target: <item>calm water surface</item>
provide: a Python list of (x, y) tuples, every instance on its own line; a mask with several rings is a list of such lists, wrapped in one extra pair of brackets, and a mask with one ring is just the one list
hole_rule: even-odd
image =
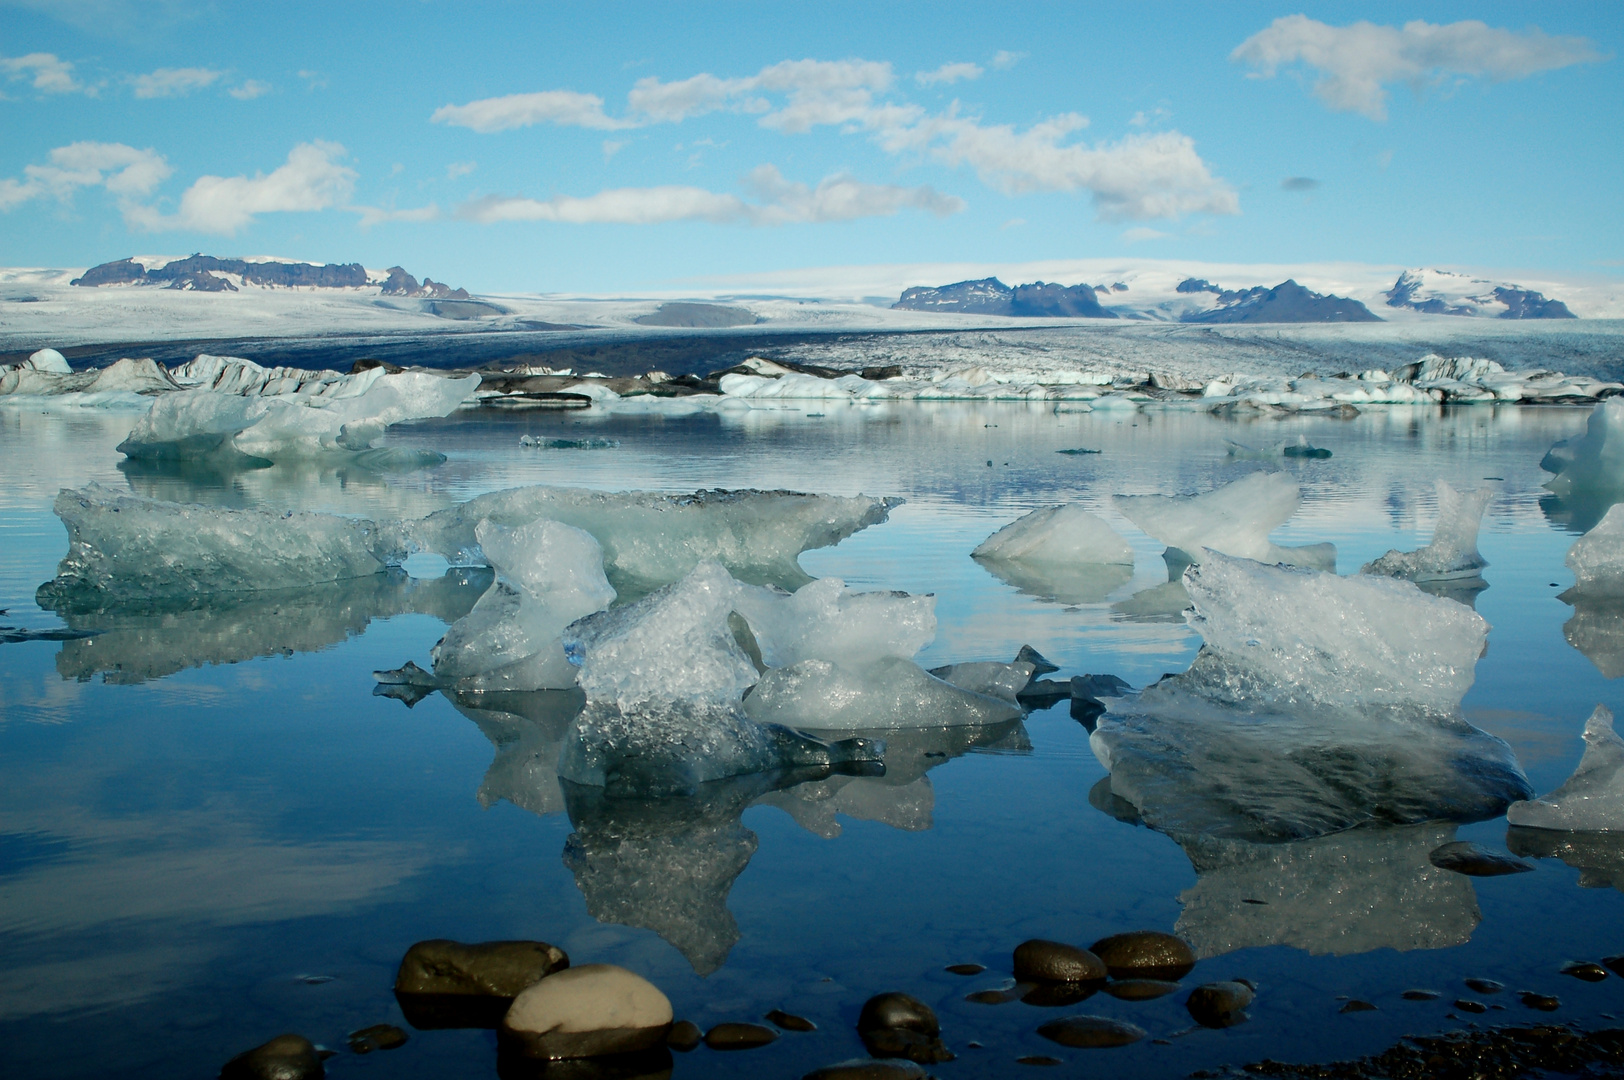
[[(944, 1078), (1011, 1074), (1023, 1053), (1063, 1057), (1067, 1074), (1155, 1076), (1259, 1059), (1324, 1060), (1375, 1052), (1402, 1035), (1460, 1026), (1446, 1015), (1469, 975), (1507, 983), (1484, 1022), (1532, 1022), (1514, 990), (1560, 995), (1558, 1018), (1599, 1024), (1624, 1006), (1624, 978), (1591, 985), (1556, 974), (1561, 962), (1624, 953), (1624, 851), (1594, 852), (1586, 868), (1542, 858), (1535, 873), (1474, 880), (1431, 867), (1426, 853), (1452, 837), (1505, 845), (1505, 819), (1366, 830), (1258, 851), (1198, 875), (1179, 842), (1091, 805), (1089, 792), (1106, 775), (1065, 703), (994, 731), (894, 737), (888, 775), (631, 807), (565, 795), (551, 769), (565, 717), (517, 698), (454, 702), (436, 693), (412, 707), (373, 693), (372, 670), (419, 662), (490, 577), (413, 562), (411, 573), (181, 611), (107, 613), (79, 620), (96, 638), (0, 644), (0, 1031), (8, 1076), (212, 1076), (231, 1055), (290, 1029), (337, 1049), (351, 1029), (403, 1019), (390, 991), (400, 957), (415, 940), (542, 938), (581, 962), (619, 963), (649, 977), (700, 1027), (786, 1008), (821, 1025), (750, 1053), (676, 1055), (675, 1076), (787, 1076), (862, 1053), (853, 1022), (868, 995), (899, 988), (932, 1004), (959, 1059), (934, 1068)], [(1618, 614), (1592, 613), (1587, 656), (1568, 642), (1564, 553), (1600, 510), (1542, 503), (1540, 459), (1552, 442), (1582, 430), (1586, 410), (1480, 408), (1241, 423), (1193, 413), (1065, 414), (1023, 404), (917, 405), (672, 416), (466, 415), (394, 429), (392, 442), (446, 452), (442, 467), (387, 476), (315, 466), (186, 475), (121, 469), (115, 449), (134, 417), (0, 412), (0, 622), (34, 629), (61, 624), (32, 600), (67, 546), (50, 504), (59, 488), (93, 481), (143, 495), (223, 506), (277, 506), (379, 516), (423, 513), (488, 490), (533, 483), (673, 491), (743, 486), (906, 497), (889, 522), (801, 559), (806, 571), (861, 587), (936, 593), (940, 629), (921, 664), (1007, 658), (1030, 643), (1072, 674), (1111, 672), (1138, 686), (1189, 665), (1200, 638), (1140, 596), (1168, 580), (1160, 546), (1109, 509), (1112, 493), (1200, 492), (1264, 466), (1228, 455), (1225, 439), (1261, 447), (1304, 433), (1332, 459), (1276, 462), (1302, 483), (1303, 509), (1272, 538), (1283, 544), (1335, 542), (1343, 574), (1388, 550), (1424, 545), (1435, 520), (1434, 480), (1496, 487), (1479, 546), (1491, 564), (1475, 607), (1494, 627), (1464, 708), (1468, 720), (1509, 741), (1536, 790), (1555, 788), (1578, 762), (1584, 718), (1599, 701), (1620, 710), (1619, 657), (1589, 643), (1624, 633)], [(1106, 1051), (1064, 1051), (1034, 1034), (1054, 1009), (969, 1004), (966, 993), (1001, 985), (1014, 944), (1033, 936), (1083, 943), (1129, 928), (1175, 929), (1213, 946), (1186, 984), (1242, 975), (1261, 987), (1249, 1024), (1190, 1032), (1182, 994), (1139, 1004), (1099, 995), (1075, 1010), (1130, 1019), (1169, 1041)], [(996, 578), (967, 556), (973, 545), (1024, 511), (1063, 500), (1099, 509), (1136, 547), (1137, 566), (1124, 580), (1057, 590)], [(495, 1038), (488, 1031), (421, 1031), (395, 1052), (331, 1058), (330, 1076), (494, 1076)], [(618, 438), (617, 449), (572, 451), (520, 448), (521, 435)], [(1343, 994), (1372, 1001), (1378, 1011), (1340, 1015)], [(947, 975), (944, 964), (986, 963), (980, 977)], [(1442, 991), (1438, 1001), (1402, 1001), (1417, 986)]]

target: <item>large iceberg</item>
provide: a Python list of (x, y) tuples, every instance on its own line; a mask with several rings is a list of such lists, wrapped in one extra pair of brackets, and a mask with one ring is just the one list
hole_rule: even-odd
[(1174, 930), (1202, 959), (1252, 947), (1288, 945), (1315, 955), (1350, 955), (1388, 948), (1402, 951), (1451, 947), (1468, 941), (1481, 918), (1471, 878), (1432, 865), (1429, 852), (1455, 838), (1452, 824), (1424, 823), (1396, 828), (1365, 827), (1318, 838), (1285, 843), (1263, 844), (1199, 835), (1178, 838), (1198, 876), (1196, 884), (1178, 895), (1183, 908)]
[(1286, 548), (1273, 544), (1267, 535), (1295, 513), (1301, 499), (1296, 481), (1284, 473), (1256, 472), (1214, 490), (1195, 496), (1142, 495), (1114, 495), (1113, 506), (1147, 534), (1183, 554), (1189, 562), (1200, 561), (1204, 549), (1268, 563), (1283, 563), (1329, 570), (1335, 569), (1336, 547), (1328, 543)]
[(61, 491), (53, 507), (68, 531), (69, 551), (59, 565), (57, 577), (39, 588), (41, 606), (59, 607), (70, 595), (92, 593), (138, 597), (159, 594), (169, 596), (295, 588), (375, 574), (405, 557), (392, 530), (370, 521), (308, 512), (224, 509), (172, 503), (119, 494), (92, 482), (83, 489)]
[(476, 526), (476, 539), (497, 574), (497, 582), (465, 617), (451, 626), (432, 652), (435, 674), (444, 684), (458, 690), (565, 690), (576, 685), (576, 670), (566, 657), (560, 635), (565, 627), (579, 618), (607, 607), (617, 597), (604, 575), (602, 551), (594, 537), (580, 530), (545, 518), (512, 528), (485, 521)]
[(1495, 815), (1530, 790), (1509, 746), (1463, 721), (1458, 704), (1471, 683), (1488, 627), (1482, 618), (1461, 604), (1427, 595), (1408, 582), (1273, 566), (1210, 553), (1202, 565), (1188, 569), (1183, 580), (1196, 610), (1186, 618), (1206, 642), (1190, 669), (1132, 695), (1110, 700), (1090, 744), (1111, 775), (1111, 793), (1135, 805), (1150, 826), (1172, 834), (1199, 833), (1256, 841), (1307, 839), (1370, 822), (1401, 824), (1433, 820), (1475, 820)]
[(1390, 551), (1361, 568), (1361, 573), (1408, 579), (1417, 582), (1447, 581), (1478, 576), (1488, 564), (1478, 551), (1477, 539), (1482, 517), (1493, 494), (1491, 489), (1481, 488), (1462, 493), (1456, 491), (1441, 479), (1436, 482), (1438, 518), (1430, 544), (1413, 552)]
[(560, 777), (627, 796), (647, 797), (692, 792), (708, 781), (784, 769), (821, 768), (879, 761), (884, 745), (858, 738), (829, 744), (778, 724), (754, 722), (739, 709), (740, 698), (758, 679), (758, 670), (738, 640), (732, 616), (751, 592), (770, 596), (770, 590), (737, 582), (720, 564), (707, 559), (681, 580), (633, 603), (576, 621), (564, 632), (565, 647), (580, 663), (578, 682), (587, 695), (587, 705), (574, 724), (559, 761)]
[(388, 427), (401, 421), (448, 415), (479, 388), (478, 374), (458, 378), (418, 372), (387, 373), (374, 367), (329, 394), (246, 395), (209, 390), (193, 390), (159, 396), (117, 449), (131, 458), (189, 458), (238, 455), (264, 461), (371, 449)]
[(859, 530), (885, 521), (890, 511), (901, 500), (804, 494), (784, 491), (700, 491), (686, 496), (641, 492), (610, 493), (559, 487), (527, 487), (485, 494), (412, 523), (408, 531), (415, 548), (456, 557), (477, 551), (476, 527), (483, 521), (514, 527), (543, 517), (590, 533), (603, 548), (605, 570), (618, 591), (635, 594), (679, 580), (703, 560), (716, 560), (741, 580), (795, 587), (811, 580), (795, 561), (803, 551), (834, 545)]
[(1604, 706), (1598, 705), (1586, 723), (1583, 735), (1585, 747), (1578, 766), (1568, 780), (1554, 791), (1538, 799), (1514, 803), (1506, 812), (1509, 825), (1535, 829), (1593, 832), (1624, 832), (1624, 740), (1615, 732), (1613, 713)]
[(1585, 434), (1556, 442), (1541, 461), (1541, 468), (1556, 475), (1544, 486), (1560, 497), (1570, 497), (1588, 492), (1612, 496), (1615, 500), (1624, 493), (1624, 398), (1613, 397), (1598, 404), (1590, 415)]

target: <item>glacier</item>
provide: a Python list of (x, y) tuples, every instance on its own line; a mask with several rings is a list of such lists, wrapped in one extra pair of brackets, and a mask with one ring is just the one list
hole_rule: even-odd
[(1336, 547), (1328, 543), (1286, 548), (1271, 543), (1267, 535), (1295, 513), (1300, 501), (1298, 483), (1285, 473), (1255, 472), (1214, 490), (1193, 496), (1146, 495), (1114, 495), (1112, 505), (1137, 527), (1194, 563), (1200, 560), (1204, 549), (1269, 563), (1285, 563), (1327, 570), (1335, 569)]
[(1482, 517), (1493, 494), (1492, 489), (1482, 488), (1459, 493), (1440, 478), (1436, 483), (1438, 518), (1431, 541), (1424, 547), (1412, 552), (1392, 550), (1362, 567), (1360, 573), (1408, 579), (1417, 582), (1445, 581), (1479, 576), (1488, 563), (1478, 551), (1477, 539)]
[(1111, 699), (1089, 742), (1110, 775), (1110, 792), (1136, 807), (1148, 825), (1173, 835), (1196, 833), (1260, 842), (1306, 839), (1370, 823), (1404, 824), (1430, 820), (1475, 820), (1493, 816), (1530, 789), (1509, 746), (1463, 721), (1458, 704), (1471, 684), (1489, 625), (1465, 605), (1427, 595), (1406, 581), (1275, 566), (1213, 553), (1183, 576), (1194, 610), (1185, 617), (1205, 642), (1192, 666), (1133, 695)]
[(1575, 772), (1554, 791), (1537, 799), (1514, 803), (1507, 811), (1508, 824), (1522, 828), (1582, 832), (1624, 832), (1624, 740), (1615, 732), (1613, 713), (1599, 704), (1586, 722), (1583, 734), (1585, 748)]
[(466, 616), (452, 625), (431, 652), (435, 674), (445, 686), (464, 691), (505, 690), (566, 690), (576, 686), (576, 670), (565, 654), (560, 634), (571, 622), (609, 606), (617, 596), (604, 575), (602, 549), (590, 533), (546, 519), (541, 519), (510, 528), (483, 520), (475, 529), (476, 540), (498, 578)]

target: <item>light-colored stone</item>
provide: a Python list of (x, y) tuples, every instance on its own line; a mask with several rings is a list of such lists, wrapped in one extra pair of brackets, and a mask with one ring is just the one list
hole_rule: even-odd
[(635, 973), (613, 965), (596, 964), (571, 968), (546, 977), (517, 996), (502, 1022), (501, 1033), (523, 1053), (532, 1058), (565, 1059), (634, 1052), (662, 1044), (673, 1023), (673, 1011), (669, 1000), (658, 988)]

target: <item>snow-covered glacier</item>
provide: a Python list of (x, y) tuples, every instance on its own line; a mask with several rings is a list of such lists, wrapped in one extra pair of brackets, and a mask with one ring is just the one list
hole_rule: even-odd
[(1256, 472), (1214, 490), (1196, 495), (1115, 495), (1112, 500), (1114, 507), (1143, 531), (1192, 562), (1200, 561), (1204, 549), (1268, 563), (1284, 563), (1334, 570), (1336, 555), (1333, 544), (1325, 543), (1289, 548), (1273, 544), (1267, 535), (1295, 514), (1301, 498), (1297, 482), (1286, 473)]
[(1408, 582), (1362, 575), (1346, 578), (1313, 570), (1276, 566), (1211, 553), (1183, 577), (1195, 610), (1186, 618), (1205, 643), (1189, 671), (1163, 679), (1137, 695), (1112, 699), (1090, 740), (1096, 755), (1110, 772), (1110, 791), (1137, 807), (1147, 824), (1171, 834), (1200, 833), (1252, 841), (1306, 839), (1362, 824), (1481, 819), (1528, 795), (1528, 783), (1507, 744), (1465, 723), (1458, 710), (1486, 638), (1488, 623), (1464, 605), (1425, 594)]

